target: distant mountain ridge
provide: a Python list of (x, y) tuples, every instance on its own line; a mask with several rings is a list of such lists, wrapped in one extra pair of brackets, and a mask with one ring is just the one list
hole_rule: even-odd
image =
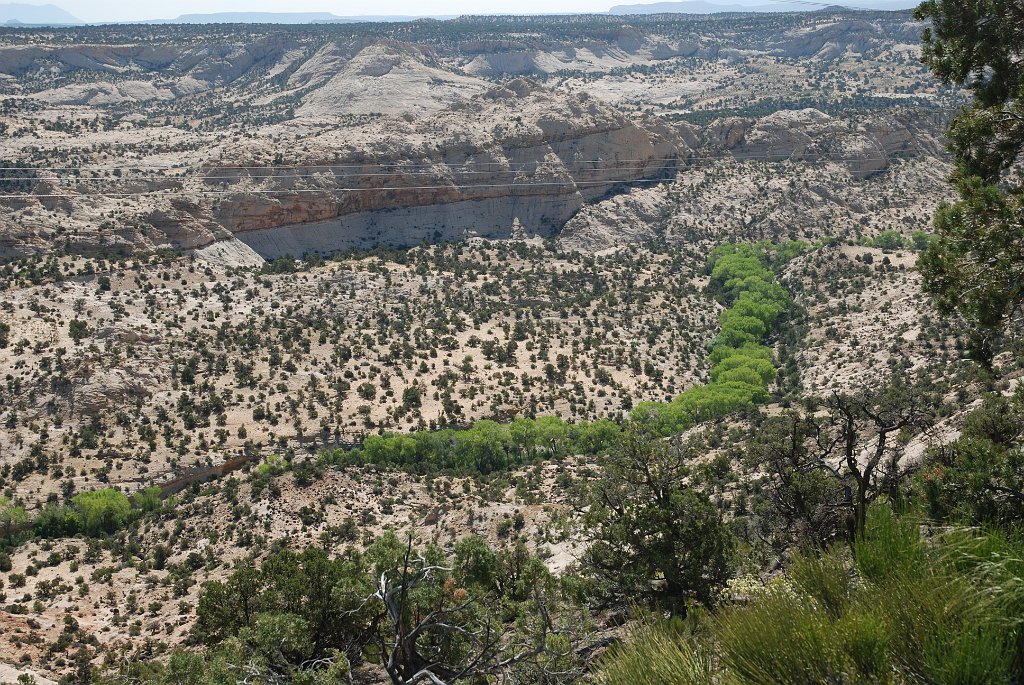
[[(401, 22), (421, 19), (452, 20), (458, 15), (336, 15), (330, 12), (214, 12), (184, 14), (172, 19), (157, 19), (128, 22), (94, 22), (102, 23), (175, 24), (288, 24), (388, 22)], [(753, 0), (759, 4), (720, 4), (703, 0), (674, 1), (620, 5), (612, 6), (606, 14), (615, 15), (642, 14), (696, 14), (811, 11), (826, 8), (826, 4), (790, 0)], [(21, 3), (0, 3), (0, 25), (52, 26), (79, 25), (86, 23), (54, 4), (36, 5)], [(917, 0), (854, 0), (849, 9), (865, 9), (886, 11), (911, 9), (917, 5)], [(833, 7), (847, 7), (842, 1), (834, 3)]]
[(397, 22), (428, 18), (439, 19), (454, 18), (454, 15), (442, 16), (380, 15), (341, 16), (328, 12), (219, 12), (215, 13), (195, 13), (182, 15), (172, 20), (155, 20), (144, 23), (195, 24), (218, 23), (266, 23), (289, 24), (324, 23), (347, 23), (392, 21)]
[(41, 5), (35, 5), (19, 3), (0, 3), (0, 24), (15, 25), (78, 25), (84, 22), (59, 7), (51, 4)]
[(337, 16), (329, 12), (217, 12), (213, 13), (191, 13), (181, 15), (174, 19), (168, 21), (172, 23), (319, 23), (337, 20)]
[(310, 24), (414, 21), (420, 19), (453, 19), (458, 15), (362, 15), (342, 16), (327, 12), (221, 12), (184, 14), (172, 19), (157, 19), (134, 21), (85, 22), (54, 4), (36, 5), (20, 3), (0, 3), (0, 26), (56, 26), (93, 24), (236, 24)]
[(709, 14), (731, 12), (781, 12), (810, 11), (829, 8), (844, 7), (882, 11), (893, 11), (913, 9), (919, 4), (916, 0), (853, 0), (849, 4), (840, 0), (833, 3), (770, 1), (757, 4), (721, 4), (699, 0), (676, 1), (617, 5), (610, 8), (607, 14), (616, 15), (643, 14)]

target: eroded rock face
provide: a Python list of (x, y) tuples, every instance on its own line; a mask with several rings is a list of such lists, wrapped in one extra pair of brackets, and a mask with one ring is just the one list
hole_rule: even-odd
[(328, 117), (349, 114), (369, 114), (386, 112), (393, 115), (420, 115), (433, 113), (464, 99), (487, 89), (489, 84), (478, 79), (453, 73), (442, 68), (424, 52), (403, 44), (388, 43), (369, 45), (339, 67), (323, 85), (304, 98), (303, 104), (298, 110), (299, 116)]
[(813, 108), (799, 110), (780, 110), (759, 119), (725, 118), (712, 123), (702, 133), (689, 127), (688, 134), (697, 140), (700, 147), (744, 161), (780, 162), (784, 161), (841, 162), (853, 179), (861, 180), (887, 168), (895, 156), (923, 154), (934, 157), (943, 157), (941, 133), (947, 122), (944, 117), (918, 109), (873, 114), (856, 118), (831, 116)]
[(816, 109), (778, 111), (757, 121), (731, 150), (736, 158), (742, 160), (762, 160), (770, 162), (788, 160), (843, 160), (852, 177), (862, 179), (886, 167), (890, 153), (881, 145), (881, 140), (872, 135), (872, 128), (851, 131), (847, 122), (835, 119)]
[(134, 102), (144, 102), (154, 100), (169, 100), (175, 97), (175, 90), (145, 81), (133, 81), (111, 82), (101, 81), (93, 83), (70, 85), (54, 89), (38, 94), (39, 100), (50, 104), (102, 106)]
[[(775, 49), (775, 53), (788, 58), (818, 56), (833, 59), (847, 53), (863, 54), (871, 51), (877, 45), (878, 27), (869, 21), (860, 19), (841, 19), (836, 21), (825, 22), (823, 25), (804, 28), (787, 34)], [(916, 36), (908, 42), (916, 40)]]
[(953, 199), (947, 180), (950, 164), (937, 158), (892, 159), (886, 168), (860, 179), (854, 178), (846, 161), (820, 161), (812, 165), (798, 162), (722, 161), (710, 166), (695, 165), (682, 172), (673, 182), (646, 189), (638, 189), (584, 208), (566, 224), (559, 238), (565, 247), (586, 252), (596, 252), (633, 243), (657, 241), (686, 243), (704, 239), (717, 241), (817, 239), (824, 235), (851, 238), (862, 232), (870, 234), (889, 229), (911, 231), (926, 225), (939, 203)]
[(349, 248), (368, 248), (377, 245), (408, 247), (423, 243), (460, 241), (469, 238), (506, 239), (514, 237), (551, 236), (585, 204), (578, 191), (562, 194), (503, 196), (373, 212), (361, 212), (321, 221), (239, 232), (236, 237), (266, 259), (315, 253), (326, 253)]
[(185, 199), (172, 199), (165, 207), (152, 211), (146, 217), (147, 223), (166, 238), (167, 242), (182, 250), (193, 249), (226, 238), (230, 235), (214, 218), (209, 208), (197, 201)]
[[(816, 193), (805, 203), (795, 191), (764, 199), (780, 216), (778, 222), (804, 223), (808, 216), (832, 221), (834, 213), (817, 211), (820, 203), (845, 207), (854, 216), (868, 212), (862, 200), (850, 199), (843, 184), (862, 181), (885, 171), (898, 156), (941, 158), (940, 120), (911, 110), (852, 119), (832, 117), (814, 109), (780, 111), (759, 119), (728, 118), (703, 127), (682, 124), (676, 127), (632, 121), (588, 96), (556, 94), (522, 78), (485, 91), (431, 116), (408, 122), (389, 119), (320, 134), (303, 150), (267, 148), (265, 140), (205, 152), (219, 161), (201, 169), (200, 179), (177, 182), (182, 196), (139, 200), (141, 223), (91, 234), (84, 228), (70, 232), (67, 245), (75, 250), (130, 249), (166, 245), (185, 250), (199, 249), (234, 236), (263, 259), (383, 244), (399, 246), (470, 237), (508, 238), (515, 225), (519, 235), (554, 236), (566, 227), (565, 240), (581, 249), (593, 250), (659, 235), (668, 215), (676, 212), (664, 190), (651, 189), (647, 183), (704, 167), (715, 157), (757, 164), (807, 163), (827, 165), (826, 178), (800, 186)], [(0, 246), (8, 255), (29, 252), (46, 243), (27, 227), (47, 222), (45, 214), (24, 206), (15, 213), (23, 218)], [(71, 215), (86, 224), (90, 211), (99, 214), (103, 202), (81, 193), (43, 200), (46, 211)], [(267, 166), (270, 155), (278, 155), (284, 165), (270, 170), (237, 168)], [(41, 182), (39, 187), (60, 194), (58, 186)], [(779, 197), (786, 199), (789, 209), (778, 209)], [(791, 168), (786, 177), (800, 178)]]
[[(558, 95), (522, 78), (486, 92), (397, 132), (391, 122), (371, 125), (359, 132), (362, 139), (377, 141), (371, 150), (348, 148), (332, 166), (319, 159), (299, 159), (297, 173), (278, 176), (272, 181), (282, 194), (271, 196), (233, 195), (220, 204), (217, 221), (265, 257), (377, 244), (414, 245), (422, 241), (459, 239), (469, 236), (508, 237), (515, 223), (527, 235), (553, 236), (584, 204), (612, 192), (622, 182), (657, 178), (679, 155), (679, 149), (667, 136), (629, 120), (590, 97)], [(313, 179), (304, 178), (311, 166), (323, 165), (323, 172)], [(246, 178), (234, 177), (235, 185), (245, 184)]]
[[(123, 253), (162, 247), (195, 252), (224, 241), (231, 247), (203, 253), (240, 260), (380, 244), (403, 245), (473, 236), (553, 236), (569, 225), (568, 238), (579, 239), (581, 226), (615, 226), (611, 242), (662, 230), (642, 225), (678, 211), (651, 186), (715, 162), (826, 164), (836, 177), (812, 184), (828, 198), (845, 182), (866, 180), (885, 172), (895, 157), (941, 158), (940, 116), (917, 109), (838, 117), (815, 109), (782, 110), (764, 117), (724, 116), (704, 125), (679, 123), (676, 112), (735, 111), (778, 73), (789, 79), (809, 78), (784, 60), (852, 65), (869, 59), (890, 69), (875, 84), (857, 77), (856, 90), (892, 85), (894, 93), (908, 93), (903, 44), (920, 27), (890, 14), (859, 16), (825, 13), (789, 18), (670, 20), (633, 24), (612, 18), (578, 27), (559, 21), (493, 19), (494, 28), (479, 25), (310, 31), (257, 31), (242, 37), (228, 29), (210, 28), (201, 38), (169, 29), (148, 41), (143, 28), (89, 38), (43, 36), (31, 45), (0, 44), (0, 84), (15, 101), (30, 104), (31, 116), (3, 120), (17, 134), (0, 138), (0, 158), (96, 167), (80, 175), (40, 169), (27, 181), (29, 198), (0, 197), (0, 259), (52, 252)], [(779, 31), (764, 31), (764, 22), (781, 22)]]
[[(681, 151), (669, 128), (634, 121), (588, 95), (556, 93), (524, 78), (495, 87), (467, 77), (428, 87), (441, 89), (440, 99), (420, 98), (413, 82), (437, 71), (412, 51), (382, 45), (362, 50), (348, 65), (381, 88), (406, 87), (410, 100), (441, 109), (428, 116), (423, 105), (410, 120), (384, 116), (355, 126), (333, 127), (322, 123), (334, 116), (326, 85), (282, 131), (313, 129), (317, 135), (303, 137), (303, 145), (263, 138), (201, 150), (194, 157), (196, 170), (171, 180), (138, 182), (139, 194), (109, 202), (83, 184), (75, 190), (49, 183), (44, 208), (82, 222), (69, 231), (78, 250), (143, 249), (167, 245), (182, 250), (195, 250), (235, 235), (264, 258), (384, 244), (408, 246), (427, 241), (460, 239), (471, 236), (508, 237), (515, 224), (520, 235), (553, 236), (582, 206), (636, 183), (668, 176)], [(34, 202), (11, 208), (10, 225), (32, 225)], [(455, 95), (449, 84), (472, 85), (473, 96)], [(129, 214), (137, 220), (113, 222), (103, 216), (116, 207), (114, 214)], [(347, 72), (338, 76), (338, 87), (362, 83)], [(354, 101), (336, 91), (342, 115)], [(21, 241), (15, 238), (7, 249), (10, 255)], [(455, 97), (446, 107), (440, 100)], [(368, 102), (385, 102), (368, 95)]]
[[(822, 202), (861, 217), (868, 199), (852, 200), (844, 184), (863, 181), (886, 171), (897, 157), (941, 158), (941, 121), (934, 115), (908, 110), (851, 119), (830, 116), (814, 109), (779, 111), (760, 119), (726, 118), (704, 127), (633, 121), (589, 96), (556, 93), (521, 78), (463, 100), (432, 115), (407, 121), (387, 118), (352, 127), (322, 131), (298, 149), (261, 140), (202, 151), (207, 161), (193, 177), (163, 185), (175, 191), (166, 198), (158, 192), (120, 201), (134, 204), (139, 221), (112, 225), (101, 218), (110, 204), (81, 190), (73, 193), (45, 180), (37, 186), (52, 197), (13, 206), (0, 249), (6, 257), (41, 250), (57, 236), (48, 226), (53, 214), (70, 216), (73, 228), (62, 230), (64, 245), (75, 251), (143, 249), (165, 245), (191, 251), (234, 237), (264, 259), (382, 244), (400, 246), (470, 237), (508, 238), (515, 227), (518, 235), (554, 236), (566, 227), (565, 240), (579, 248), (593, 250), (660, 235), (668, 216), (679, 212), (664, 190), (650, 189), (654, 182), (705, 167), (715, 158), (754, 164), (811, 163), (829, 169), (825, 177), (810, 183), (791, 167), (784, 175), (801, 183), (796, 192), (781, 189), (759, 203), (778, 215), (771, 225), (835, 220), (835, 211), (818, 211)], [(752, 206), (749, 221), (767, 212)], [(799, 199), (805, 189), (814, 197)], [(218, 258), (237, 254), (229, 249)]]
[(83, 366), (80, 377), (76, 378), (70, 394), (69, 406), (73, 412), (87, 416), (93, 416), (139, 399), (143, 399), (149, 396), (149, 390), (154, 380), (150, 372), (144, 369), (99, 368), (93, 369)]
[(592, 253), (633, 243), (643, 243), (654, 240), (665, 231), (668, 219), (673, 211), (668, 194), (663, 187), (639, 189), (584, 208), (567, 223), (560, 236), (562, 244), (577, 251)]
[(295, 47), (296, 42), (280, 35), (267, 35), (248, 41), (230, 40), (192, 45), (171, 43), (155, 44), (143, 41), (124, 45), (95, 44), (73, 45), (41, 45), (0, 47), (0, 73), (18, 77), (25, 77), (42, 68), (58, 74), (79, 71), (96, 72), (119, 76), (144, 72), (163, 72), (173, 78), (185, 78), (206, 83), (208, 88), (229, 83), (237, 79), (254, 66), (274, 60), (289, 48)]
[(640, 188), (586, 207), (566, 223), (560, 238), (565, 246), (587, 252), (595, 252), (632, 243), (656, 240), (814, 238), (827, 228), (831, 235), (852, 234), (860, 230), (910, 229), (925, 225), (939, 203), (951, 197), (946, 177), (949, 171), (940, 133), (948, 123), (942, 115), (911, 109), (846, 118), (834, 117), (814, 109), (781, 110), (759, 119), (726, 118), (703, 128), (680, 124), (679, 134), (695, 152), (685, 161), (674, 181), (652, 188)]

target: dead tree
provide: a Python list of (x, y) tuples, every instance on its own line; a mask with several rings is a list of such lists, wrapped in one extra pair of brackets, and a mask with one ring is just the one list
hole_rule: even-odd
[[(442, 586), (450, 580), (450, 568), (432, 564), (415, 552), (410, 539), (400, 570), (381, 572), (374, 597), (383, 603), (384, 611), (380, 625), (390, 627), (379, 631), (378, 645), (384, 667), (394, 685), (414, 685), (421, 683), (448, 685), (489, 675), (502, 674), (529, 661), (536, 668), (546, 668), (536, 660), (542, 656), (553, 663), (574, 653), (574, 648), (560, 653), (548, 647), (548, 637), (556, 631), (547, 606), (540, 596), (536, 596), (538, 611), (536, 630), (529, 635), (508, 635), (501, 625), (477, 611), (480, 599), (458, 590), (452, 593), (440, 593), (427, 606), (413, 600), (412, 593), (422, 588)], [(464, 647), (455, 654), (448, 654), (435, 643), (451, 637), (464, 641)], [(568, 671), (550, 674), (549, 682), (568, 682), (577, 678), (579, 674)]]
[(897, 379), (876, 390), (863, 389), (851, 394), (834, 393), (825, 404), (825, 415), (816, 421), (814, 458), (805, 468), (821, 468), (833, 474), (846, 487), (846, 501), (850, 510), (849, 533), (852, 540), (864, 530), (868, 506), (884, 491), (895, 504), (900, 501), (900, 483), (908, 472), (908, 466), (900, 463), (906, 447), (913, 433), (925, 430), (932, 425), (934, 418), (933, 405), (936, 399), (912, 383)]
[[(764, 470), (771, 484), (770, 502), (788, 530), (804, 529), (819, 545), (826, 545), (838, 527), (836, 517), (845, 515), (848, 540), (852, 542), (864, 529), (868, 507), (880, 494), (886, 494), (895, 503), (899, 503), (901, 483), (913, 466), (902, 461), (907, 443), (914, 434), (927, 429), (933, 422), (935, 398), (920, 386), (898, 378), (877, 389), (863, 389), (850, 393), (833, 393), (817, 411), (790, 412), (769, 421), (751, 444), (750, 456), (755, 465)], [(830, 488), (823, 490), (814, 482), (805, 479), (816, 472), (825, 473), (841, 492)]]

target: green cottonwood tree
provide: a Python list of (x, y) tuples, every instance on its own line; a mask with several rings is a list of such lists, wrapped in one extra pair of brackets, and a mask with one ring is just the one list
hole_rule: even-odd
[(23, 506), (13, 503), (6, 497), (0, 495), (0, 530), (9, 542), (13, 541), (15, 533), (28, 522), (28, 516)]
[(112, 488), (107, 489), (80, 493), (74, 496), (71, 501), (74, 508), (80, 515), (85, 532), (90, 535), (100, 535), (106, 533), (113, 533), (126, 525), (131, 517), (131, 506), (129, 498), (121, 492)]

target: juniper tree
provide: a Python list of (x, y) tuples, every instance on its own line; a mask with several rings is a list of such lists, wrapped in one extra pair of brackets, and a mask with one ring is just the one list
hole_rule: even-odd
[(1024, 146), (1024, 61), (1024, 4), (1019, 0), (927, 0), (916, 9), (916, 18), (932, 22), (924, 31), (922, 59), (943, 83), (963, 85), (973, 93), (973, 102), (954, 119), (947, 133), (955, 164), (951, 180), (960, 197), (957, 202), (941, 206), (933, 220), (938, 236), (923, 256), (920, 265), (927, 291), (933, 295), (941, 311), (956, 315), (969, 329), (972, 355), (988, 367), (1002, 337), (1019, 326), (1024, 292), (1024, 188), (1017, 161)]

